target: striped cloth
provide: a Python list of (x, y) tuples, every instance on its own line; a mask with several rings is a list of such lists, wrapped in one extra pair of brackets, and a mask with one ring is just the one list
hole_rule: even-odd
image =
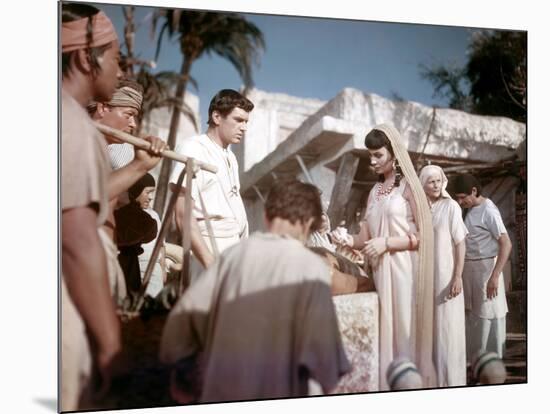
[(134, 149), (133, 145), (126, 143), (120, 144), (112, 144), (108, 145), (108, 150), (111, 166), (113, 170), (119, 169), (125, 166), (131, 162), (134, 158)]

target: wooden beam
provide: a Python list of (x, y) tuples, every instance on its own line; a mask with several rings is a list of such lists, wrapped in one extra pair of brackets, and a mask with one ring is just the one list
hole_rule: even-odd
[(374, 186), (377, 182), (376, 180), (368, 181), (353, 180), (353, 185), (364, 186)]
[(296, 154), (295, 157), (302, 171), (305, 176), (307, 181), (311, 184), (314, 184), (313, 180), (307, 168), (307, 167), (302, 158), (299, 154)]
[(491, 168), (502, 166), (503, 162), (500, 162), (496, 163), (489, 163), (471, 164), (467, 164), (458, 166), (448, 167), (444, 167), (442, 168), (444, 172), (455, 172), (473, 170)]
[(265, 203), (265, 198), (262, 194), (258, 187), (255, 185), (252, 186), (253, 189), (256, 193), (258, 197), (261, 201), (264, 205)]
[(346, 206), (345, 213), (346, 226), (348, 230), (353, 234), (358, 233), (360, 228), (359, 223), (361, 219), (361, 213), (366, 204), (367, 192), (365, 188), (352, 187), (350, 193), (349, 200)]
[(345, 208), (348, 202), (352, 185), (357, 169), (359, 163), (359, 159), (355, 154), (348, 152), (341, 157), (332, 192), (329, 207), (327, 213), (331, 221), (331, 225), (334, 227), (338, 226), (340, 222), (345, 216)]

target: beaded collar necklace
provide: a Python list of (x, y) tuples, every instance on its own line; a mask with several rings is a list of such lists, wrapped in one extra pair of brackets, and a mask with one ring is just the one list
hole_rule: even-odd
[(383, 183), (377, 183), (376, 194), (377, 201), (384, 197), (388, 196), (394, 188), (395, 180), (390, 186), (385, 189), (384, 190)]

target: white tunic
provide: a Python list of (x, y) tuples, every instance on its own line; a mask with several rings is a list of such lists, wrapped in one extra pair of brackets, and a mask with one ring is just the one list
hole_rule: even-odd
[[(218, 170), (216, 174), (202, 170), (196, 173), (196, 177), (193, 183), (192, 196), (195, 202), (194, 215), (197, 220), (202, 235), (208, 242), (208, 234), (199, 195), (199, 189), (205, 204), (206, 210), (212, 221), (214, 236), (217, 240), (220, 251), (244, 237), (248, 236), (248, 222), (243, 202), (240, 193), (240, 185), (238, 171), (238, 165), (235, 155), (228, 149), (224, 149), (210, 139), (206, 134), (186, 138), (177, 146), (176, 151), (182, 154), (217, 166)], [(183, 168), (183, 164), (176, 163), (170, 179), (170, 183), (177, 183), (178, 177)]]
[[(389, 365), (395, 358), (401, 357), (414, 358), (414, 340), (412, 330), (412, 323), (414, 319), (414, 302), (415, 282), (418, 263), (418, 255), (416, 251), (405, 250), (386, 253), (380, 256), (378, 261), (372, 263), (373, 279), (379, 296), (380, 306), (380, 389), (385, 390), (389, 389), (386, 379), (386, 372)], [(366, 218), (366, 222), (371, 238), (384, 237), (402, 237), (417, 231), (410, 205), (403, 195), (406, 183), (403, 179), (400, 186), (394, 188), (388, 196), (377, 199), (373, 189), (369, 196)]]
[(496, 298), (489, 300), (486, 295), (486, 286), (495, 264), (499, 249), (498, 240), (502, 234), (507, 233), (498, 209), (490, 199), (486, 199), (483, 203), (470, 209), (464, 221), (469, 233), (466, 239), (466, 258), (463, 276), (465, 300), (465, 308), (472, 311), (478, 317), (488, 319), (501, 318), (505, 316), (508, 310), (505, 294), (503, 273), (499, 274), (498, 289)]
[(497, 256), (499, 249), (498, 240), (503, 233), (508, 233), (503, 223), (499, 210), (491, 200), (486, 198), (485, 201), (478, 206), (472, 207), (468, 212), (464, 221), (469, 231), (466, 244), (466, 259), (470, 260), (474, 259), (491, 258)]
[(329, 392), (336, 384), (341, 376), (350, 369), (342, 344), (330, 289), (331, 282), (328, 268), (322, 260), (296, 240), (269, 233), (255, 233), (249, 238), (230, 248), (186, 291), (173, 308), (165, 324), (160, 347), (160, 360), (164, 363), (174, 363), (181, 359), (203, 351), (203, 374), (201, 402), (225, 401), (303, 396), (307, 395), (307, 378), (313, 378), (320, 383), (324, 392)]
[(435, 313), (434, 359), (438, 380), (438, 385), (442, 387), (466, 385), (466, 358), (464, 300), (463, 293), (453, 298), (448, 298), (455, 265), (454, 254), (454, 246), (464, 240), (468, 232), (461, 216), (461, 210), (457, 202), (449, 198), (441, 198), (432, 205), (434, 235), (434, 244), (435, 252), (434, 257)]

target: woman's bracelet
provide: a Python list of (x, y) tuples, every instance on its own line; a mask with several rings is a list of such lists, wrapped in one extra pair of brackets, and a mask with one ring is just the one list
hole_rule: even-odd
[[(413, 233), (409, 233), (411, 234), (408, 234), (409, 242), (409, 250), (415, 250), (418, 246), (418, 240), (414, 234)], [(414, 238), (414, 242), (413, 240)]]
[(386, 251), (389, 252), (390, 248), (389, 249), (388, 239), (390, 238), (386, 237), (385, 239), (385, 243)]

